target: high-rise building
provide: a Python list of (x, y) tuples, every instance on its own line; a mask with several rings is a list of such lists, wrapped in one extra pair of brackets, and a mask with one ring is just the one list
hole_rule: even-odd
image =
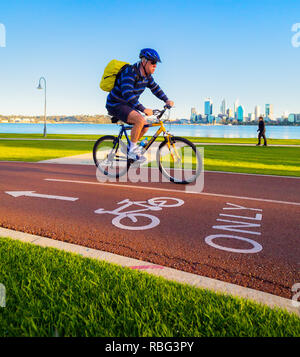
[(282, 117), (284, 118), (288, 118), (289, 113), (290, 114), (286, 109), (283, 113)]
[(254, 121), (255, 119), (255, 113), (249, 113), (248, 116), (248, 120), (250, 121)]
[(213, 104), (210, 98), (209, 98), (205, 100), (204, 105), (204, 114), (207, 115), (212, 115), (213, 111)]
[(233, 109), (234, 113), (232, 114), (234, 114), (234, 118), (237, 119), (237, 110), (239, 102), (239, 99), (236, 99), (235, 103), (234, 101), (234, 108)]
[(261, 106), (257, 105), (255, 107), (255, 120), (258, 120), (261, 113), (260, 112), (260, 107)]
[(241, 105), (239, 106), (238, 106), (237, 110), (236, 114), (237, 112), (237, 119), (240, 123), (241, 122), (244, 120), (244, 109), (242, 105)]
[(196, 110), (193, 106), (193, 108), (191, 108), (191, 114), (190, 119), (191, 121), (195, 121), (196, 120), (197, 112), (196, 114)]
[(233, 112), (231, 108), (228, 108), (226, 112), (226, 113), (228, 117), (229, 118), (233, 118)]
[(295, 114), (289, 114), (288, 118), (288, 122), (290, 123), (294, 123), (295, 121)]
[(210, 124), (214, 124), (215, 120), (215, 116), (213, 115), (208, 115), (207, 118), (208, 123)]
[(226, 115), (226, 101), (224, 98), (221, 103), (220, 110), (221, 114)]
[(273, 120), (273, 116), (274, 114), (273, 109), (273, 105), (271, 104), (266, 104), (265, 107), (265, 114), (266, 118)]
[(290, 113), (292, 114), (289, 114), (288, 118), (288, 122), (291, 123), (300, 123), (300, 114), (296, 114)]

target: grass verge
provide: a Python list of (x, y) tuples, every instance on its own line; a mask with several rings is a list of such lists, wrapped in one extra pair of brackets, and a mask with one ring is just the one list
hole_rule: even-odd
[(222, 146), (213, 145), (209, 146), (204, 146), (204, 164), (205, 170), (220, 171), (227, 171), (244, 173), (263, 174), (289, 176), (300, 176), (300, 148), (290, 147), (274, 147)]
[[(300, 177), (300, 147), (267, 147), (245, 146), (223, 145), (201, 145), (204, 149), (204, 166), (205, 170), (220, 171), (226, 171), (246, 173), (292, 176)], [(32, 161), (32, 162), (87, 153), (91, 153), (94, 145), (94, 141), (63, 141), (37, 140), (0, 140), (0, 160), (9, 161)]]
[(22, 161), (33, 162), (50, 159), (69, 156), (77, 155), (85, 153), (92, 152), (94, 142), (80, 141), (51, 141), (17, 140), (4, 140), (0, 142), (0, 160), (17, 161)]
[[(104, 135), (76, 134), (47, 134), (47, 138), (43, 138), (43, 134), (0, 134), (0, 139), (3, 138), (7, 139), (11, 138), (20, 139), (42, 139), (46, 141), (49, 139), (57, 139), (61, 140), (65, 139), (70, 140), (95, 140)], [(257, 138), (231, 138), (197, 137), (185, 137), (193, 142), (198, 143), (213, 143), (236, 144), (251, 144), (255, 145), (257, 142)], [(276, 139), (268, 138), (268, 145), (300, 145), (300, 139)], [(156, 140), (162, 141), (164, 137), (160, 137)]]
[(6, 238), (0, 238), (0, 270), (1, 282), (6, 287), (6, 307), (1, 307), (0, 324), (0, 336), (55, 336), (151, 337), (258, 336), (300, 336), (300, 318), (279, 309), (273, 309), (242, 299), (231, 297), (173, 282), (141, 272), (136, 271), (51, 248), (44, 248)]
[[(300, 177), (300, 148), (290, 147), (265, 147), (214, 145), (195, 145), (200, 149), (204, 148), (204, 169), (207, 171), (218, 171), (229, 172), (246, 173), (266, 175), (293, 176)], [(148, 166), (157, 167), (156, 160), (149, 162)], [(167, 167), (170, 162), (170, 157), (166, 155)], [(190, 161), (187, 161), (186, 168), (190, 168)]]

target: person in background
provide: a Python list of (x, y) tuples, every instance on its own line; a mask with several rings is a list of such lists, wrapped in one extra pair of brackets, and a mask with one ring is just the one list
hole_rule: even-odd
[(258, 127), (257, 132), (259, 132), (258, 135), (258, 144), (257, 142), (256, 146), (260, 146), (261, 144), (261, 137), (263, 137), (264, 141), (264, 146), (267, 146), (267, 140), (265, 134), (266, 129), (265, 128), (265, 124), (264, 120), (262, 116), (260, 116), (259, 119)]

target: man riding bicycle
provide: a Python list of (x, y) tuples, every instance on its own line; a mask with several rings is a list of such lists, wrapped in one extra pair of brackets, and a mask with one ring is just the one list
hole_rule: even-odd
[(140, 138), (147, 132), (148, 128), (143, 128), (147, 121), (140, 113), (141, 112), (148, 116), (153, 115), (153, 111), (144, 107), (139, 101), (139, 97), (144, 91), (147, 86), (156, 97), (172, 107), (175, 103), (168, 98), (159, 86), (154, 80), (152, 76), (156, 68), (157, 62), (162, 62), (157, 52), (153, 49), (147, 48), (141, 50), (139, 55), (140, 61), (122, 71), (120, 76), (117, 80), (113, 89), (109, 94), (107, 98), (106, 107), (108, 111), (108, 114), (116, 117), (126, 123), (134, 125), (131, 131), (131, 143), (128, 154), (128, 158), (141, 161), (141, 162), (147, 160), (140, 152), (137, 143)]

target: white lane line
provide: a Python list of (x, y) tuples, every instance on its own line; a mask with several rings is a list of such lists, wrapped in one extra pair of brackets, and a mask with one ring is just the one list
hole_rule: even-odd
[(147, 262), (115, 254), (78, 245), (26, 233), (7, 229), (0, 227), (0, 237), (8, 237), (15, 240), (19, 240), (26, 243), (29, 243), (43, 247), (50, 247), (78, 254), (82, 256), (115, 264), (132, 269), (137, 269), (142, 270), (150, 274), (183, 284), (187, 284), (198, 288), (207, 289), (227, 295), (248, 299), (258, 303), (266, 305), (272, 308), (281, 308), (300, 316), (300, 310), (294, 306), (292, 300), (268, 293), (230, 283), (225, 282), (215, 279), (162, 266)]
[[(281, 178), (286, 179), (284, 178), (300, 180), (300, 177), (295, 176), (275, 175), (261, 174), (243, 173), (226, 171), (222, 171), (204, 170), (204, 174), (207, 173), (213, 173), (241, 175), (255, 176), (262, 177), (266, 177)], [(60, 162), (54, 162), (55, 159), (49, 159), (49, 163), (48, 160), (44, 160), (35, 162), (35, 161), (32, 162), (28, 161), (26, 162), (22, 161), (18, 161), (0, 160), (0, 163), (12, 163), (33, 164), (55, 164), (64, 165), (65, 163), (61, 164)], [(83, 165), (75, 161), (73, 163), (69, 163), (67, 164), (78, 165)], [(92, 160), (90, 164), (87, 165), (92, 166), (94, 166), (95, 165), (93, 161)], [(63, 158), (59, 158), (56, 160), (65, 159)], [(142, 166), (141, 166), (142, 169), (147, 168)], [(156, 168), (150, 168), (153, 169), (158, 169)], [(40, 139), (43, 140), (45, 139)]]
[(109, 183), (94, 182), (86, 181), (56, 179), (47, 178), (43, 180), (57, 182), (76, 183), (83, 184), (100, 185), (104, 185), (107, 187), (111, 186), (114, 187), (119, 187), (128, 189), (129, 188), (148, 190), (154, 190), (168, 192), (177, 193), (190, 194), (194, 194), (206, 196), (211, 196), (228, 198), (248, 200), (263, 202), (273, 203), (278, 204), (282, 204), (300, 206), (300, 202), (294, 202), (274, 200), (268, 199), (239, 196), (228, 195), (224, 194), (207, 193), (201, 192), (183, 191), (168, 189), (160, 188), (143, 186), (129, 185), (125, 185)]

